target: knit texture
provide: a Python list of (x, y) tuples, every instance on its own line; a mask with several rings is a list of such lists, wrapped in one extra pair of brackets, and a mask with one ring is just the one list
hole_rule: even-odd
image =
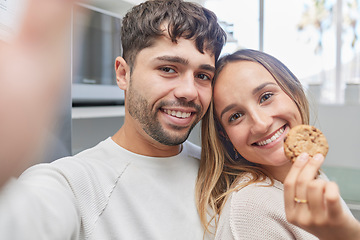
[[(291, 239), (306, 240), (314, 240), (318, 238), (288, 222), (287, 223), (284, 206), (283, 184), (276, 180), (274, 186), (269, 186), (271, 182), (269, 178), (265, 182), (251, 184), (233, 193), (226, 203), (220, 218), (218, 229), (216, 235), (216, 240), (227, 240), (231, 239), (238, 240), (287, 240)], [(249, 178), (244, 178), (244, 181)]]
[(1, 239), (24, 240), (61, 240), (72, 239), (112, 240), (163, 239), (195, 240), (203, 238), (203, 231), (196, 208), (194, 196), (195, 185), (199, 164), (200, 148), (188, 142), (184, 142), (182, 152), (176, 156), (164, 158), (156, 158), (135, 154), (124, 149), (109, 138), (94, 147), (71, 157), (64, 158), (48, 164), (40, 164), (29, 169), (15, 182), (8, 186), (7, 190), (0, 192), (0, 225)]

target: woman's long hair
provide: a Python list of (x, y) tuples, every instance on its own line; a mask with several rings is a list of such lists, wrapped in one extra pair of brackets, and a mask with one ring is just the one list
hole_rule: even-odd
[[(273, 177), (257, 164), (252, 163), (243, 158), (235, 149), (226, 134), (220, 123), (217, 119), (212, 98), (210, 106), (202, 121), (201, 131), (202, 149), (200, 167), (196, 187), (196, 196), (197, 206), (202, 224), (207, 232), (212, 232), (212, 228), (218, 226), (218, 218), (228, 197), (232, 192), (252, 183), (262, 181), (269, 177), (273, 183)], [(229, 63), (243, 61), (251, 61), (261, 64), (273, 77), (282, 90), (294, 101), (299, 111), (304, 124), (309, 124), (309, 106), (301, 84), (292, 72), (281, 62), (277, 59), (263, 52), (248, 49), (244, 49), (221, 58), (216, 65), (217, 69), (212, 83), (214, 88), (217, 79), (224, 67)], [(245, 183), (239, 185), (239, 180), (245, 174), (251, 174), (251, 179)]]

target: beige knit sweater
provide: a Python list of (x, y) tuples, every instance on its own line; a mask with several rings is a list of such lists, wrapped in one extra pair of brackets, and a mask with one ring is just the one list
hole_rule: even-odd
[(215, 240), (228, 240), (233, 239), (238, 240), (242, 239), (247, 240), (287, 240), (291, 239), (308, 240), (314, 240), (318, 238), (296, 226), (289, 223), (286, 219), (285, 211), (284, 207), (283, 184), (277, 180), (273, 186), (269, 186), (271, 182), (269, 178), (264, 182), (251, 184), (233, 193), (226, 203), (220, 218), (215, 238)]

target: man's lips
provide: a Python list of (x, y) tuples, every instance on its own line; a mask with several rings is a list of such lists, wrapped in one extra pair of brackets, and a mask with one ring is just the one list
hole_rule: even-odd
[(191, 116), (192, 112), (186, 112), (178, 110), (163, 109), (163, 112), (171, 116), (181, 118), (189, 118)]

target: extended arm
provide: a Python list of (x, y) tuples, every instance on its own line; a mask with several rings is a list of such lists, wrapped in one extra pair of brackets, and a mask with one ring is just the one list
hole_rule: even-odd
[[(300, 227), (313, 234), (322, 240), (343, 239), (352, 240), (356, 240), (360, 239), (360, 223), (352, 216), (345, 211), (342, 206), (338, 186), (333, 182), (329, 182), (319, 179), (314, 178), (324, 160), (323, 156), (319, 154), (311, 158), (306, 153), (299, 156), (293, 165), (284, 183), (285, 208), (288, 221)], [(293, 200), (297, 197), (298, 201)]]
[[(56, 120), (56, 110), (65, 85), (69, 76), (69, 71), (67, 67), (69, 63), (71, 6), (75, 0), (29, 0), (19, 1), (4, 1), (10, 7), (1, 9), (0, 15), (8, 16), (8, 20), (0, 18), (0, 33), (9, 32), (12, 37), (4, 38), (0, 37), (0, 148), (0, 189), (12, 177), (17, 176), (32, 164), (39, 162), (44, 141), (48, 130)], [(15, 29), (8, 28), (3, 22), (11, 22), (20, 22), (20, 27)], [(11, 6), (24, 7), (24, 11), (12, 12)]]

